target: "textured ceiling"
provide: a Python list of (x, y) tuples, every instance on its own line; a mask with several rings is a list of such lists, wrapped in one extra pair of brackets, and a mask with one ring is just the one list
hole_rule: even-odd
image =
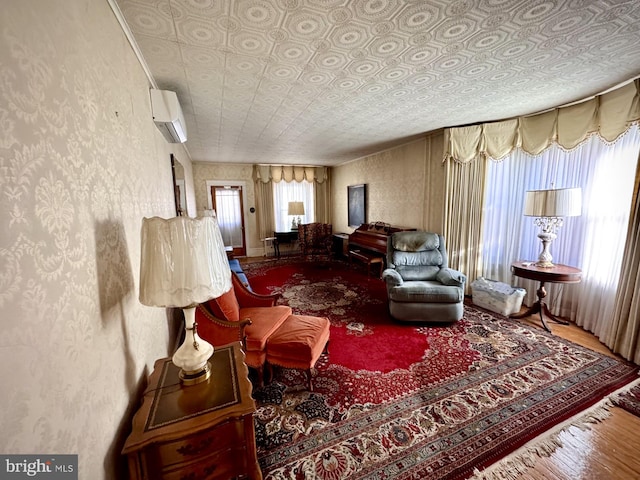
[(435, 129), (528, 114), (588, 97), (640, 74), (640, 1), (634, 0), (244, 0), (116, 0), (159, 88), (176, 91), (187, 121), (189, 153), (194, 161), (335, 165), (379, 151)]

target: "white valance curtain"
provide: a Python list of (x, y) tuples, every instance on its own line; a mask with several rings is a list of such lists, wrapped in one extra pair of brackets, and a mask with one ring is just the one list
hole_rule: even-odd
[(640, 118), (640, 80), (637, 79), (619, 88), (575, 105), (558, 108), (540, 114), (503, 121), (449, 129), (445, 129), (445, 159), (465, 163), (469, 162), (481, 156), (498, 160), (503, 158), (516, 148), (520, 148), (529, 154), (537, 155), (554, 142), (566, 149), (574, 148), (592, 134), (596, 133), (608, 142), (612, 142), (628, 129), (631, 124)]
[(290, 165), (254, 165), (254, 180), (259, 181), (264, 183), (273, 182), (277, 183), (281, 181), (290, 182), (294, 181), (301, 182), (304, 180), (321, 184), (329, 180), (329, 171), (327, 167), (298, 166)]

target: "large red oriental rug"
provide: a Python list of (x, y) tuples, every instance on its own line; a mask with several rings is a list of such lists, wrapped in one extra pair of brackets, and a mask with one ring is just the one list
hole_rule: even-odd
[[(328, 317), (331, 321), (330, 355), (319, 360), (312, 393), (304, 389), (304, 378), (298, 371), (278, 370), (272, 383), (254, 392), (258, 407), (255, 420), (259, 459), (265, 479), (468, 479), (481, 470), (508, 455), (541, 434), (597, 404), (608, 395), (637, 378), (637, 367), (592, 351), (545, 332), (468, 305), (463, 319), (452, 325), (420, 326), (398, 323), (389, 317), (384, 283), (337, 261), (325, 264), (297, 262), (289, 259), (248, 265), (245, 269), (255, 292), (282, 294), (282, 302), (290, 305), (296, 313)], [(512, 475), (519, 469), (517, 461), (507, 463)]]

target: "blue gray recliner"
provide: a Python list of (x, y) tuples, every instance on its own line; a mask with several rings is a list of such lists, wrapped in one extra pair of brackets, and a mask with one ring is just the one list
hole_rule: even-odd
[(397, 320), (417, 322), (455, 322), (463, 317), (464, 285), (467, 277), (459, 271), (448, 268), (448, 259), (443, 235), (421, 231), (402, 231), (389, 235), (387, 247), (387, 266), (382, 275), (387, 287), (390, 315)]

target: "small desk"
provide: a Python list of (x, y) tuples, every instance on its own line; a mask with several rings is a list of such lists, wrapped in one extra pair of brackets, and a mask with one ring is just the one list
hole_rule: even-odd
[(534, 314), (539, 313), (542, 325), (547, 332), (552, 332), (545, 320), (545, 315), (555, 322), (560, 324), (567, 325), (568, 323), (551, 314), (544, 300), (547, 294), (544, 284), (547, 282), (554, 283), (580, 283), (582, 273), (580, 269), (569, 266), (557, 264), (550, 268), (539, 267), (535, 265), (535, 262), (514, 262), (511, 266), (512, 273), (519, 277), (539, 281), (540, 285), (537, 291), (537, 295), (538, 299), (527, 311), (510, 315), (510, 318), (518, 319)]
[(253, 418), (255, 404), (251, 394), (252, 389), (240, 342), (216, 348), (211, 360), (212, 377), (207, 381), (193, 386), (183, 386), (178, 377), (178, 369), (169, 358), (161, 359), (156, 362), (140, 408), (133, 418), (133, 428), (121, 452), (128, 457), (130, 480), (151, 480), (189, 478), (226, 480), (239, 477), (255, 480), (263, 480), (257, 459)]
[(273, 242), (275, 253), (277, 258), (280, 258), (280, 244), (289, 244), (293, 247), (298, 239), (298, 230), (292, 230), (287, 232), (274, 232), (275, 241)]

